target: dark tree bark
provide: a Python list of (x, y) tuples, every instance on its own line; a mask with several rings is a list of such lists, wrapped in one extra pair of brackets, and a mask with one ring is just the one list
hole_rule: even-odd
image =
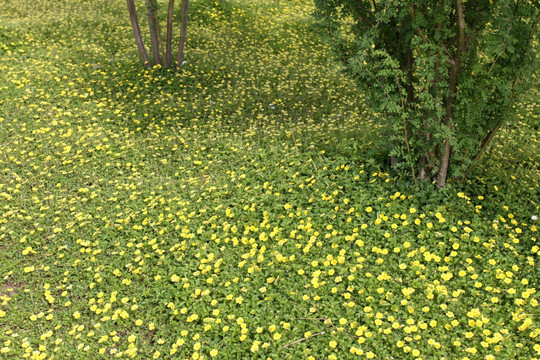
[(183, 61), (185, 43), (186, 37), (188, 17), (189, 4), (189, 0), (182, 0), (181, 15), (181, 23), (180, 40), (178, 52), (177, 57), (177, 67), (179, 68), (182, 64), (182, 59)]
[(174, 4), (174, 0), (169, 0), (168, 10), (167, 23), (166, 47), (165, 51), (164, 60), (164, 68), (170, 68), (172, 61), (172, 47), (173, 25), (173, 16)]
[(134, 2), (134, 0), (127, 0), (127, 5), (131, 23), (133, 30), (136, 43), (140, 57), (146, 68), (151, 66), (149, 57), (145, 47), (144, 46), (140, 30), (138, 18)]
[(158, 14), (157, 7), (157, 0), (146, 0), (147, 11), (150, 34), (151, 44), (154, 62), (156, 65), (161, 64), (160, 55), (160, 34)]
[[(465, 22), (462, 1), (460, 0), (456, 0), (457, 30), (457, 44), (455, 56), (451, 59), (451, 63), (449, 85), (449, 93), (446, 102), (446, 112), (444, 122), (444, 126), (450, 130), (452, 126), (451, 123), (454, 117), (454, 104), (457, 92), (458, 77), (460, 73), (460, 59), (465, 47)], [(450, 163), (451, 151), (450, 139), (451, 135), (449, 135), (444, 142), (442, 151), (440, 155), (439, 163), (439, 167), (437, 175), (437, 187), (442, 187), (446, 185), (448, 169)]]

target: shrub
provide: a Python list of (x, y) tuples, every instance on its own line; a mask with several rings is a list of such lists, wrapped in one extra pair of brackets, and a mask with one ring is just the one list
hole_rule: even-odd
[(384, 123), (387, 134), (392, 164), (399, 170), (408, 172), (415, 179), (436, 180), (438, 186), (444, 186), (449, 178), (466, 178), (503, 123), (513, 116), (513, 104), (518, 96), (527, 90), (536, 67), (536, 29), (540, 6), (538, 1), (500, 0), (439, 1), (421, 0), (411, 1), (391, 0), (316, 0), (318, 18), (329, 33), (333, 47), (348, 72), (357, 78), (365, 91), (366, 102)]

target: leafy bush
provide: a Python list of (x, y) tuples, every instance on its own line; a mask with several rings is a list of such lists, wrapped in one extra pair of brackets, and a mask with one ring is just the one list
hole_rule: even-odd
[(505, 120), (511, 119), (515, 99), (526, 90), (536, 61), (534, 40), (539, 13), (539, 2), (477, 0), (449, 2), (384, 0), (316, 0), (319, 18), (330, 34), (333, 46), (348, 72), (354, 75), (364, 87), (368, 103), (380, 116), (390, 141), (389, 152), (397, 168), (408, 172), (415, 178), (427, 180), (437, 178), (437, 186), (445, 186), (448, 177), (466, 177)]

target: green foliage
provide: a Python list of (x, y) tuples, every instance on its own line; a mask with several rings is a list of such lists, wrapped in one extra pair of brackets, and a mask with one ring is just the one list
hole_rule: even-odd
[(0, 9), (0, 199), (0, 359), (220, 359), (442, 359), (534, 359), (540, 357), (538, 234), (540, 164), (540, 103), (537, 91), (525, 102), (516, 102), (520, 123), (500, 129), (501, 140), (491, 147), (476, 176), (459, 188), (450, 185), (436, 192), (431, 185), (401, 180), (378, 168), (377, 126), (358, 104), (358, 88), (332, 62), (330, 50), (311, 29), (313, 5), (310, 1), (270, 0), (193, 1), (184, 71), (159, 68), (141, 69), (123, 5), (107, 0), (15, 0)]
[[(463, 176), (488, 144), (493, 133), (499, 129), (502, 122), (510, 120), (515, 113), (512, 105), (534, 82), (531, 78), (537, 68), (536, 44), (534, 40), (539, 13), (539, 2), (478, 0), (474, 1), (434, 1), (315, 0), (320, 25), (328, 30), (334, 50), (343, 63), (346, 71), (354, 76), (363, 87), (367, 102), (372, 110), (380, 114), (379, 121), (385, 125), (385, 135), (391, 139), (389, 154), (399, 160), (397, 167), (429, 179), (441, 171), (443, 165), (444, 142), (448, 140), (451, 148), (449, 156), (451, 177)], [(458, 19), (462, 11), (463, 23)], [(460, 24), (464, 27), (460, 34)]]

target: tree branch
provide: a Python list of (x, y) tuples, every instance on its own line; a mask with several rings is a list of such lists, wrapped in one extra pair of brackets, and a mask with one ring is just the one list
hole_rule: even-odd
[[(500, 117), (495, 127), (489, 131), (485, 138), (482, 140), (481, 145), (479, 150), (472, 159), (470, 166), (469, 166), (461, 179), (462, 184), (474, 168), (481, 157), (500, 128), (504, 120), (504, 117)], [(517, 73), (512, 86), (511, 91), (510, 99), (513, 99), (515, 92), (515, 88), (517, 87), (523, 67), (525, 66), (526, 60), (524, 56), (522, 58), (522, 63), (518, 72)], [(538, 23), (538, 18), (532, 25), (527, 42), (527, 47), (533, 39), (534, 34)], [(511, 100), (508, 104), (512, 104)]]

